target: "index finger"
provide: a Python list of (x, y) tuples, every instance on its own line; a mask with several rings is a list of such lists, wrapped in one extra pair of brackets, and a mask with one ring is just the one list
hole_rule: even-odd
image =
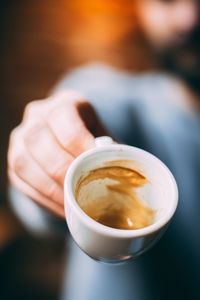
[(84, 122), (81, 118), (78, 112), (77, 106), (72, 102), (65, 102), (55, 107), (50, 111), (46, 117), (46, 121), (49, 127), (58, 141), (62, 147), (72, 155), (76, 157), (83, 152), (89, 149), (94, 147), (95, 143), (94, 142), (94, 137), (89, 131), (86, 126)]

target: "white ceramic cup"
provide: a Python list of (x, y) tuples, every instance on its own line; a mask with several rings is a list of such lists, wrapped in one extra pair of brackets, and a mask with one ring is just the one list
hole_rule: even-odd
[[(166, 166), (157, 158), (151, 154), (141, 149), (127, 145), (115, 144), (110, 137), (101, 137), (96, 139), (96, 148), (90, 150), (82, 154), (73, 161), (68, 170), (65, 179), (64, 188), (65, 202), (65, 211), (68, 227), (74, 240), (83, 251), (91, 257), (97, 260), (107, 262), (114, 263), (124, 261), (136, 257), (154, 245), (157, 240), (161, 237), (175, 212), (178, 202), (178, 189), (174, 177)], [(145, 228), (130, 230), (115, 229), (101, 224), (90, 218), (79, 206), (75, 198), (75, 192), (78, 181), (91, 170), (108, 166), (115, 161), (128, 161), (123, 167), (130, 167), (142, 174), (147, 178), (149, 183), (142, 188), (139, 188), (137, 192), (141, 200), (148, 204), (152, 208), (157, 212), (153, 223)]]

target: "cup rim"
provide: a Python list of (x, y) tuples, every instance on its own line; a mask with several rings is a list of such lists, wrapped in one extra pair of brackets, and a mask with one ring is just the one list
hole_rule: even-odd
[[(173, 175), (169, 169), (162, 161), (152, 154), (144, 150), (137, 147), (127, 145), (117, 144), (112, 144), (91, 149), (83, 153), (74, 160), (71, 164), (66, 173), (64, 183), (64, 204), (66, 220), (67, 220), (67, 203), (76, 215), (86, 226), (92, 230), (105, 236), (123, 238), (131, 238), (145, 236), (153, 233), (159, 230), (169, 223), (176, 210), (178, 203), (178, 189), (176, 181)], [(77, 168), (80, 163), (86, 158), (99, 152), (115, 150), (122, 151), (125, 149), (133, 150), (139, 152), (146, 156), (150, 157), (157, 161), (162, 167), (168, 175), (170, 181), (173, 189), (173, 198), (171, 206), (167, 213), (154, 223), (146, 227), (138, 229), (120, 229), (109, 227), (98, 222), (94, 220), (85, 213), (80, 207), (75, 199), (74, 194), (71, 183), (72, 179)]]

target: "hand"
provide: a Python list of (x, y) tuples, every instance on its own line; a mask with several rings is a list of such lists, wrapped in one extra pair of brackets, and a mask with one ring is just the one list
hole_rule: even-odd
[(26, 106), (22, 122), (19, 126), (11, 132), (8, 153), (8, 172), (10, 181), (14, 186), (41, 205), (61, 217), (64, 217), (64, 202), (63, 189), (64, 177), (67, 170), (73, 159), (86, 150), (94, 147), (94, 136), (105, 135), (105, 132), (97, 117), (93, 108), (82, 96), (77, 93), (72, 91), (68, 91), (49, 97), (48, 99), (31, 102)]

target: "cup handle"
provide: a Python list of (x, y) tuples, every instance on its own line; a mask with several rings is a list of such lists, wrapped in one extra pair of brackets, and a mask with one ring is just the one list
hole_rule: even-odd
[(96, 147), (100, 147), (109, 145), (114, 144), (114, 142), (112, 138), (108, 136), (103, 136), (95, 138), (95, 143)]

